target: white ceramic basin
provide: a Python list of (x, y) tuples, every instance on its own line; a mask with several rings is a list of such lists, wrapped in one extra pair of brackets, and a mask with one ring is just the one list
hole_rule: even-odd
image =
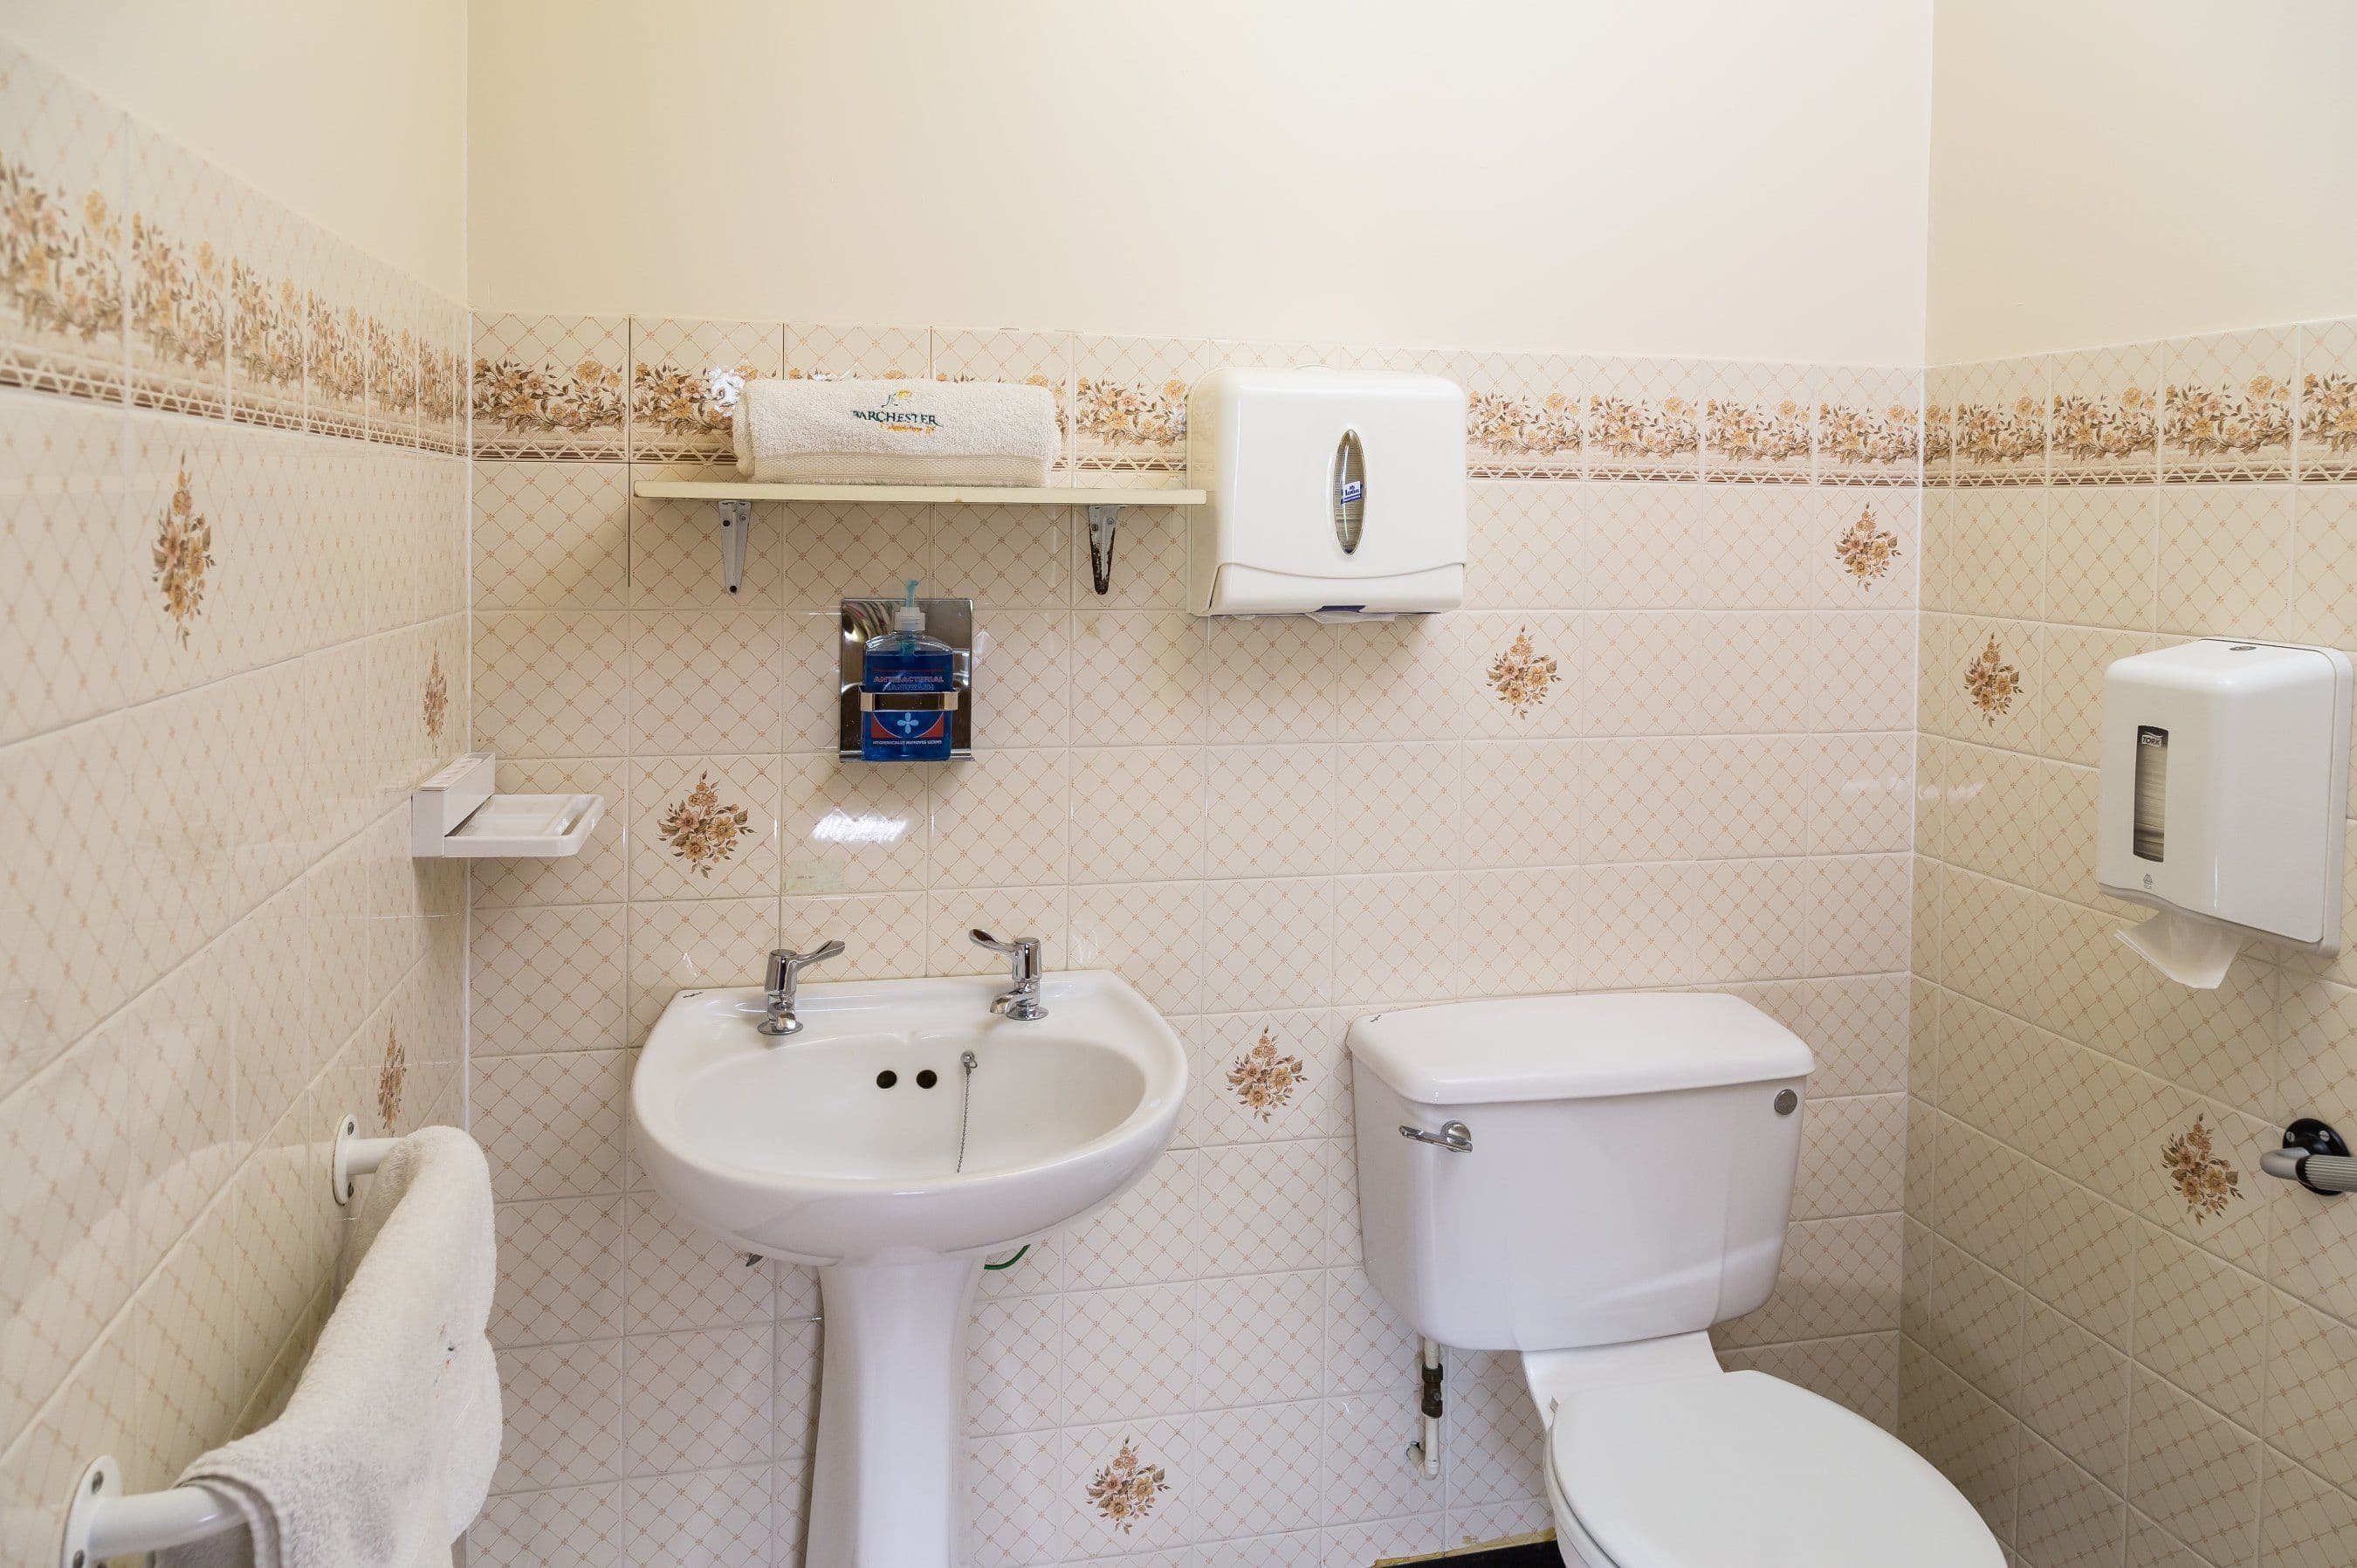
[(1093, 1209), (1134, 1184), (1166, 1148), (1186, 1094), (1186, 1056), (1171, 1027), (1127, 983), (1109, 972), (1050, 974), (1042, 984), (1045, 1018), (1013, 1022), (988, 1012), (1000, 983), (981, 978), (809, 985), (799, 995), (802, 1031), (776, 1040), (756, 1032), (765, 1006), (759, 989), (686, 991), (676, 995), (651, 1033), (631, 1084), (635, 1152), (652, 1184), (694, 1221), (747, 1251), (818, 1264), (824, 1321), (818, 1438), (803, 1561), (807, 1568), (958, 1568), (964, 1341), (970, 1299), (983, 1260)]
[(696, 1222), (749, 1251), (821, 1264), (1002, 1251), (1092, 1209), (1131, 1186), (1165, 1149), (1186, 1093), (1186, 1056), (1169, 1025), (1118, 974), (1077, 971), (1045, 979), (1046, 1018), (1010, 1022), (986, 1010), (1002, 985), (984, 978), (807, 985), (800, 994), (802, 1032), (775, 1041), (756, 1032), (764, 1004), (759, 989), (683, 992), (652, 1029), (631, 1085), (639, 1157), (653, 1184)]

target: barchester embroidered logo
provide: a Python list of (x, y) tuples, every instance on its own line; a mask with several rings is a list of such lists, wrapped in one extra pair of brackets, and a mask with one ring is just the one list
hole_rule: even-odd
[(940, 423), (934, 414), (901, 407), (914, 395), (909, 389), (897, 389), (887, 393), (874, 409), (852, 409), (853, 417), (877, 423), (891, 433), (928, 436), (936, 433)]

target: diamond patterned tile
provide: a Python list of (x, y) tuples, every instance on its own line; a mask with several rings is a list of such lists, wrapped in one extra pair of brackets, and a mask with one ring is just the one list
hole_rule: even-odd
[(2134, 1411), (2126, 1494), (2129, 1502), (2214, 1563), (2239, 1561), (2258, 1521), (2260, 1444), (2257, 1439), (2162, 1380), (2140, 1369), (2135, 1374)]
[(624, 1487), (630, 1543), (629, 1563), (652, 1568), (688, 1561), (716, 1568), (769, 1568), (772, 1563), (771, 1472), (762, 1466), (704, 1471), (628, 1481)]
[(609, 1197), (501, 1204), (496, 1209), (498, 1241), (501, 1262), (490, 1331), (493, 1344), (503, 1348), (615, 1336), (621, 1332), (623, 1232), (620, 1200)]
[(612, 463), (561, 462), (483, 462), (475, 466), (473, 555), (474, 603), (482, 609), (544, 610), (622, 608), (630, 591), (631, 572), (630, 470)]
[(589, 1568), (620, 1568), (625, 1563), (625, 1534), (620, 1487), (610, 1485), (563, 1487), (542, 1491), (492, 1496), (468, 1534), (469, 1560), (479, 1559), (495, 1568), (538, 1568), (552, 1558)]
[(634, 1337), (624, 1342), (624, 1415), (628, 1429), (627, 1461), (633, 1474), (645, 1475), (747, 1463), (768, 1458), (770, 1449), (772, 1357), (769, 1326)]

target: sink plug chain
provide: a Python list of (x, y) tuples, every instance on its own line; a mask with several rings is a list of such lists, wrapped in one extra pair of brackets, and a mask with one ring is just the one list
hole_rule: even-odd
[(962, 1053), (961, 1063), (963, 1072), (962, 1086), (961, 1124), (955, 1169), (962, 1173), (965, 1156), (971, 1106), (971, 1081), (977, 1064), (974, 1052), (968, 1050)]

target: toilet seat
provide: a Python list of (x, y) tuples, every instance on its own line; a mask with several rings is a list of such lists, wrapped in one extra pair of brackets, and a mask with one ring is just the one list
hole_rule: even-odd
[(1612, 1568), (1883, 1568), (1896, 1561), (1915, 1568), (2001, 1568), (2002, 1552), (1975, 1509), (1937, 1470), (1881, 1428), (1820, 1397), (1761, 1372), (1740, 1371), (1570, 1391), (1558, 1398), (1548, 1440), (1550, 1480), (1578, 1531), (1609, 1557)]

